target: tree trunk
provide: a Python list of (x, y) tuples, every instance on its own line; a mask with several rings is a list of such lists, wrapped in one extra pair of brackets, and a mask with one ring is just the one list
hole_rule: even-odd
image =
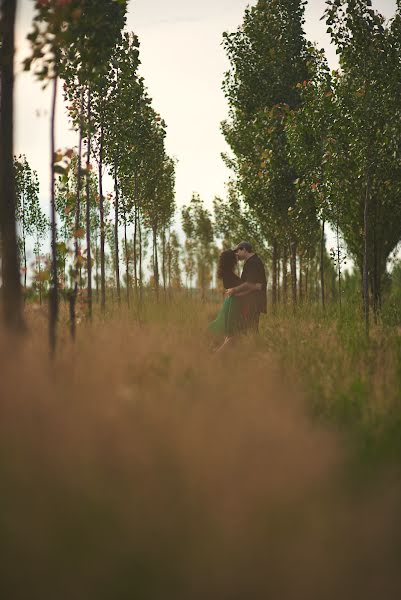
[(52, 262), (52, 283), (50, 291), (49, 332), (50, 350), (53, 358), (56, 350), (56, 342), (58, 311), (58, 284), (57, 261), (57, 229), (56, 218), (55, 195), (55, 173), (54, 169), (55, 147), (55, 117), (58, 79), (56, 76), (53, 83), (53, 91), (51, 115), (51, 126), (50, 130), (51, 136), (51, 240)]
[(130, 306), (130, 288), (129, 265), (129, 255), (128, 250), (127, 229), (127, 225), (126, 212), (124, 209), (124, 232), (125, 254), (126, 276), (126, 288), (127, 304), (129, 308)]
[(25, 233), (25, 229), (24, 227), (23, 234), (23, 250), (24, 270), (24, 295), (26, 294), (27, 280), (27, 261), (26, 242)]
[(37, 255), (38, 270), (39, 276), (39, 299), (40, 307), (42, 304), (42, 290), (41, 271), (41, 262), (39, 252)]
[(337, 242), (337, 275), (338, 285), (339, 307), (341, 312), (342, 306), (342, 295), (341, 274), (341, 253), (340, 249), (339, 232), (339, 224), (337, 220), (336, 234)]
[(105, 284), (105, 234), (104, 211), (103, 181), (103, 123), (101, 123), (100, 130), (99, 164), (99, 185), (100, 207), (100, 256), (101, 278), (101, 310), (103, 314), (105, 311), (106, 299)]
[(377, 213), (376, 206), (373, 207), (375, 208), (373, 218), (371, 222), (371, 227), (373, 234), (373, 247), (372, 266), (373, 272), (370, 277), (372, 281), (372, 289), (373, 307), (374, 323), (378, 324), (379, 310), (380, 286), (380, 273), (378, 257), (377, 229)]
[(0, 36), (2, 40), (0, 74), (1, 78), (0, 85), (1, 100), (0, 125), (0, 230), (2, 257), (2, 289), (3, 319), (5, 326), (14, 332), (23, 332), (25, 328), (23, 316), (23, 308), (20, 278), (16, 228), (16, 199), (15, 176), (13, 158), (14, 89), (14, 55), (16, 0), (1, 0), (1, 11), (2, 15)]
[(370, 175), (368, 172), (366, 180), (366, 189), (364, 207), (364, 248), (363, 271), (363, 292), (364, 306), (365, 328), (366, 336), (369, 336), (369, 269), (368, 262), (369, 254), (368, 256), (369, 228), (368, 215), (370, 191)]
[(171, 235), (171, 231), (169, 231), (168, 252), (167, 264), (168, 280), (169, 300), (171, 300), (172, 282), (172, 256)]
[(303, 259), (301, 253), (299, 256), (299, 286), (298, 284), (299, 290), (299, 300), (302, 305), (303, 299)]
[(157, 302), (159, 301), (159, 271), (158, 260), (157, 237), (157, 232), (156, 227), (155, 225), (152, 229), (153, 233), (153, 262), (154, 278), (156, 298)]
[(138, 214), (138, 218), (139, 238), (139, 290), (140, 304), (142, 303), (143, 295), (143, 287), (142, 282), (143, 284), (142, 262), (142, 230), (140, 214)]
[[(81, 196), (82, 172), (82, 152), (83, 130), (84, 95), (84, 91), (82, 89), (81, 93), (80, 122), (78, 148), (77, 177), (76, 202), (75, 225), (75, 231), (79, 230), (80, 222)], [(80, 245), (79, 238), (75, 236), (75, 254), (74, 277), (74, 289), (70, 296), (70, 334), (72, 339), (74, 340), (76, 331), (75, 316), (75, 308), (78, 290), (78, 274), (79, 270), (78, 263), (80, 259)]]
[(277, 304), (278, 293), (277, 295), (277, 280), (278, 282), (277, 272), (278, 252), (277, 241), (275, 238), (272, 245), (272, 301), (273, 309)]
[(325, 220), (322, 221), (321, 235), (320, 248), (320, 277), (321, 299), (323, 311), (325, 310), (325, 280), (324, 278), (325, 274), (324, 270), (325, 244)]
[(305, 298), (308, 303), (309, 300), (309, 282), (310, 264), (311, 260), (309, 257), (306, 264), (305, 275)]
[(114, 169), (114, 176), (115, 198), (115, 220), (114, 229), (115, 251), (115, 265), (116, 283), (118, 304), (121, 305), (120, 277), (119, 254), (119, 238), (118, 234), (119, 228), (119, 194), (117, 172), (117, 168), (115, 164)]
[(137, 252), (137, 248), (138, 226), (138, 209), (135, 204), (134, 213), (134, 226), (133, 249), (134, 272), (134, 279), (135, 293), (137, 296), (138, 284), (138, 280), (137, 263), (138, 259)]
[(100, 281), (99, 272), (99, 246), (98, 242), (99, 236), (97, 232), (96, 234), (96, 247), (95, 256), (96, 264), (95, 268), (96, 274), (96, 300), (98, 304), (99, 302), (99, 279)]
[(166, 234), (165, 229), (163, 226), (162, 235), (162, 269), (163, 285), (164, 299), (166, 302)]
[(291, 272), (291, 278), (292, 298), (293, 306), (295, 307), (297, 303), (297, 281), (296, 258), (296, 243), (293, 241), (290, 246), (291, 250), (290, 264)]
[(91, 92), (89, 87), (88, 90), (88, 96), (87, 117), (88, 123), (87, 146), (87, 162), (86, 167), (87, 171), (86, 176), (86, 231), (87, 259), (87, 292), (88, 312), (88, 316), (91, 321), (92, 317), (92, 263), (91, 250), (90, 211), (90, 170), (91, 148)]
[(288, 296), (288, 253), (287, 244), (284, 244), (283, 257), (283, 300), (284, 304), (287, 304)]

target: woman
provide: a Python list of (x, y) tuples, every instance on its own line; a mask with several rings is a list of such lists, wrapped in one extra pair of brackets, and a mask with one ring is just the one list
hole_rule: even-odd
[[(214, 333), (225, 337), (225, 344), (236, 334), (237, 334), (243, 329), (243, 317), (241, 313), (242, 303), (240, 296), (231, 296), (226, 298), (215, 320), (209, 324), (209, 330)], [(237, 263), (237, 258), (233, 250), (226, 250), (221, 253), (219, 259), (217, 276), (223, 283), (224, 288), (228, 289), (236, 287), (241, 284), (241, 279), (233, 272)]]

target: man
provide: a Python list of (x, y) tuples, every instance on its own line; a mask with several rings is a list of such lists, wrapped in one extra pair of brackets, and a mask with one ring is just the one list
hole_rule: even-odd
[(252, 245), (248, 242), (242, 242), (233, 249), (239, 261), (244, 261), (244, 265), (241, 277), (242, 282), (239, 286), (227, 290), (226, 294), (229, 296), (239, 295), (244, 296), (246, 329), (251, 331), (258, 332), (260, 314), (267, 312), (266, 288), (267, 283), (264, 265), (259, 257), (253, 250)]

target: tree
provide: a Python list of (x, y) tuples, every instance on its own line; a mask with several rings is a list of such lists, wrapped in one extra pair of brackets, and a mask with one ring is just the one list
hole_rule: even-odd
[(15, 28), (16, 0), (2, 0), (1, 5), (0, 38), (1, 42), (0, 55), (0, 229), (2, 264), (2, 298), (4, 323), (13, 332), (22, 332), (25, 328), (22, 310), (22, 299), (19, 268), (16, 227), (16, 201), (15, 174), (13, 166), (14, 81), (14, 50)]
[(192, 245), (194, 254), (198, 279), (198, 284), (201, 291), (201, 298), (203, 302), (206, 300), (206, 289), (209, 287), (216, 258), (216, 248), (214, 244), (214, 230), (211, 215), (208, 210), (204, 208), (203, 203), (199, 195), (194, 192), (190, 204), (182, 209), (182, 224), (185, 235)]
[(41, 209), (39, 201), (39, 183), (37, 173), (31, 169), (25, 156), (21, 156), (14, 160), (17, 202), (16, 209), (16, 215), (20, 233), (19, 245), (23, 260), (24, 288), (26, 291), (27, 279), (27, 248), (26, 243), (28, 237), (34, 236), (35, 232), (41, 232), (43, 226), (46, 221)]
[(264, 237), (272, 246), (273, 304), (277, 301), (277, 274), (280, 246), (291, 250), (291, 262), (293, 301), (296, 302), (296, 254), (297, 240), (296, 229), (288, 209), (294, 205), (296, 172), (289, 159), (288, 143), (285, 126), (290, 113), (300, 107), (300, 97), (297, 83), (308, 79), (309, 46), (303, 32), (305, 2), (301, 0), (259, 0), (255, 6), (246, 9), (243, 23), (235, 33), (225, 33), (223, 43), (230, 62), (230, 69), (225, 78), (223, 87), (230, 107), (229, 119), (222, 124), (223, 132), (234, 154), (234, 159), (227, 159), (228, 164), (234, 168), (240, 193), (264, 232)]
[(51, 113), (50, 122), (50, 208), (51, 220), (51, 251), (52, 255), (49, 324), (49, 338), (51, 355), (55, 356), (58, 313), (58, 268), (57, 245), (57, 231), (55, 193), (55, 184), (56, 174), (63, 174), (69, 165), (62, 165), (63, 155), (56, 151), (55, 140), (55, 122), (57, 91), (62, 62), (61, 57), (66, 50), (72, 46), (75, 38), (74, 27), (82, 15), (82, 11), (79, 0), (71, 0), (67, 2), (59, 2), (55, 0), (35, 0), (35, 14), (33, 22), (33, 30), (28, 36), (31, 46), (31, 56), (25, 60), (25, 69), (29, 70), (34, 63), (36, 77), (46, 85), (51, 81), (52, 85)]
[(380, 309), (382, 284), (385, 276), (388, 257), (401, 239), (401, 213), (399, 198), (401, 169), (399, 140), (401, 135), (400, 122), (400, 9), (399, 5), (396, 18), (390, 26), (386, 26), (383, 17), (372, 9), (370, 0), (353, 0), (347, 3), (337, 0), (328, 4), (326, 19), (328, 30), (337, 46), (341, 65), (341, 72), (336, 74), (333, 81), (334, 93), (334, 118), (331, 129), (332, 147), (327, 167), (331, 183), (332, 195), (339, 217), (339, 225), (345, 241), (359, 268), (363, 285), (364, 313), (367, 334), (369, 330), (369, 308), (371, 295), (376, 319)]

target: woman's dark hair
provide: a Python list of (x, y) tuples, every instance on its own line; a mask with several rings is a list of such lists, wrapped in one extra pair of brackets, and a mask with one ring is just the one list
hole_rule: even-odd
[(232, 249), (226, 250), (222, 252), (219, 258), (217, 274), (218, 278), (222, 279), (224, 275), (228, 273), (232, 273), (237, 262), (237, 258), (235, 253)]

